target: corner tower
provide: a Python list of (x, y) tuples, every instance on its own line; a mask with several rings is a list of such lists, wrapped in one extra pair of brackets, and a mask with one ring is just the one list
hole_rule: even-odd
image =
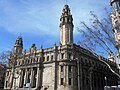
[[(120, 58), (120, 0), (111, 0), (112, 12), (113, 10), (112, 15), (112, 21), (113, 29), (116, 41), (116, 47), (118, 51), (118, 52), (117, 56), (119, 60)], [(120, 60), (119, 63), (120, 65)]]
[(23, 54), (22, 53), (23, 45), (23, 41), (21, 36), (19, 36), (16, 41), (14, 47), (14, 54), (19, 55)]
[(62, 11), (62, 14), (60, 18), (60, 42), (62, 45), (71, 44), (73, 43), (73, 29), (74, 25), (73, 24), (73, 20), (72, 16), (70, 12), (70, 9), (68, 5), (65, 5)]

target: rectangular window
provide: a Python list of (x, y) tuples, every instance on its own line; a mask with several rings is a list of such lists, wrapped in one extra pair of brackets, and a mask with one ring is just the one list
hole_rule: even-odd
[(68, 84), (71, 85), (71, 78), (69, 78), (69, 80)]
[(68, 66), (68, 71), (71, 72), (72, 72), (72, 70), (71, 66)]
[(63, 85), (63, 80), (65, 79), (61, 78), (61, 83), (59, 84)]
[(71, 53), (69, 53), (69, 59), (71, 59)]
[(47, 56), (47, 61), (49, 61), (49, 56)]
[(63, 66), (61, 66), (61, 72), (63, 72)]
[(43, 57), (43, 63), (45, 61), (45, 57)]
[(36, 58), (36, 62), (38, 62), (39, 58), (37, 56)]
[(64, 59), (64, 53), (61, 54), (61, 59)]
[(51, 57), (51, 61), (53, 61), (53, 54)]
[(81, 61), (83, 61), (83, 58), (81, 58)]

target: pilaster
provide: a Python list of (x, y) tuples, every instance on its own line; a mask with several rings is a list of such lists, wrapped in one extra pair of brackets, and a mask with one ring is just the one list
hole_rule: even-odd
[(20, 80), (19, 87), (22, 87), (22, 82), (24, 81), (22, 81), (24, 77), (23, 76), (23, 70), (21, 70)]
[(26, 67), (25, 72), (24, 80), (24, 84), (25, 86), (28, 80), (28, 71)]
[(40, 70), (41, 69), (37, 68), (37, 78), (36, 83), (36, 87), (37, 89), (40, 85)]
[(37, 82), (34, 82), (34, 71), (32, 67), (31, 69), (30, 82), (32, 88), (34, 84), (35, 83)]

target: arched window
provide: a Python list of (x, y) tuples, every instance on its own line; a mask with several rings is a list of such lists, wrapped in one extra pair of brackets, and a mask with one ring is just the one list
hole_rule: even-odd
[(120, 10), (120, 2), (117, 2), (117, 10)]
[(68, 83), (70, 85), (71, 85), (71, 81), (72, 81), (70, 77)]
[(113, 5), (113, 10), (116, 11), (120, 10), (120, 2), (115, 2), (111, 5)]
[(44, 88), (44, 90), (47, 90), (47, 88)]
[(64, 53), (61, 54), (61, 59), (64, 59)]
[(61, 72), (63, 72), (64, 69), (62, 65), (60, 68), (61, 68)]
[(72, 72), (72, 67), (70, 66), (68, 66), (68, 71), (71, 72)]
[(62, 86), (63, 84), (64, 79), (62, 77), (60, 83)]

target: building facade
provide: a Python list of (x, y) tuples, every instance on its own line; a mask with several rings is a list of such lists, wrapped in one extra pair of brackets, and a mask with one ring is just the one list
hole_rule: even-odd
[[(43, 49), (42, 45), (41, 48), (37, 49), (35, 44), (32, 45), (28, 53), (25, 49), (23, 52), (23, 41), (21, 36), (19, 36), (15, 43), (13, 53), (10, 57), (9, 62), (9, 67), (6, 72), (4, 89), (14, 89), (23, 90), (27, 89), (28, 86), (30, 90), (103, 90), (105, 85), (111, 85), (109, 86), (117, 85), (117, 83), (118, 77), (112, 73), (108, 67), (102, 62), (100, 61), (102, 60), (106, 62), (116, 71), (117, 71), (115, 63), (104, 58), (85, 49), (74, 43), (73, 42), (73, 26), (74, 28), (72, 15), (70, 9), (68, 5), (65, 5), (62, 11), (62, 14), (60, 18), (60, 43), (57, 47), (56, 43), (50, 48)], [(103, 78), (107, 78), (106, 80)]]
[(115, 35), (116, 43), (116, 47), (118, 51), (118, 52), (117, 56), (119, 60), (119, 65), (120, 63), (120, 0), (111, 0), (111, 5), (113, 10), (112, 15), (112, 20), (113, 30)]
[[(111, 0), (112, 12), (113, 10), (111, 17), (112, 17), (112, 21), (113, 29), (115, 37), (116, 43), (115, 45), (118, 51), (117, 55), (118, 61), (119, 67), (118, 65), (119, 71), (120, 74), (120, 0)], [(120, 85), (120, 78), (118, 82)]]
[(2, 64), (0, 64), (0, 73), (1, 71), (0, 78), (0, 89), (4, 87), (4, 82), (6, 70), (6, 65)]

